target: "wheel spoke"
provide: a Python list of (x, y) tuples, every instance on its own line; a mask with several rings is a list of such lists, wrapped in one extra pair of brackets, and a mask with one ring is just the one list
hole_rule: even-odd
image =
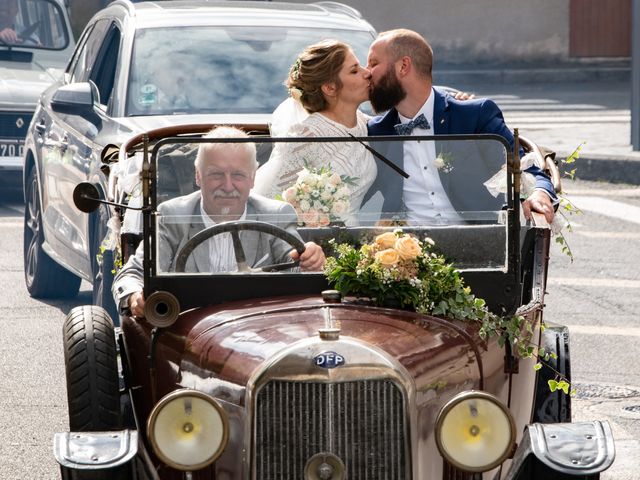
[(234, 251), (239, 272), (248, 272), (249, 268), (246, 261), (246, 256), (237, 230), (235, 230), (230, 232), (232, 236)]

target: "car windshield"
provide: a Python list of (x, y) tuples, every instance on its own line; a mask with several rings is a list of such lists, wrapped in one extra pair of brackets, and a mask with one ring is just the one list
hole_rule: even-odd
[[(322, 246), (327, 256), (335, 255), (337, 244), (346, 243), (357, 247), (370, 242), (378, 235), (399, 229), (424, 241), (435, 241), (435, 251), (443, 254), (460, 270), (507, 271), (507, 218), (505, 207), (512, 202), (506, 170), (507, 152), (504, 141), (496, 136), (451, 137), (404, 137), (400, 139), (288, 139), (252, 138), (250, 142), (233, 139), (210, 140), (166, 139), (159, 143), (154, 156), (155, 170), (151, 201), (155, 214), (151, 216), (152, 260), (156, 276), (201, 275), (264, 275), (271, 267), (288, 261), (288, 252), (296, 246), (284, 238), (268, 236), (269, 227), (288, 232), (305, 242), (312, 241)], [(409, 175), (407, 180), (366, 148), (372, 148), (387, 160), (402, 165)], [(252, 152), (254, 146), (261, 166), (253, 181)], [(416, 146), (424, 141), (428, 157), (415, 157)], [(232, 233), (235, 229), (239, 233), (236, 246)], [(297, 271), (284, 267), (283, 272)]]
[(47, 0), (0, 0), (0, 48), (14, 47), (34, 49), (46, 49), (57, 50), (64, 49), (68, 44), (70, 37), (64, 20), (64, 16), (58, 4)]
[(284, 82), (297, 55), (307, 46), (323, 39), (334, 38), (350, 44), (360, 62), (365, 65), (368, 48), (373, 39), (372, 33), (363, 31), (335, 30), (312, 28), (267, 27), (245, 26), (239, 27), (194, 26), (187, 28), (147, 28), (136, 32), (132, 56), (126, 107), (126, 116), (208, 113), (271, 113), (288, 94)]

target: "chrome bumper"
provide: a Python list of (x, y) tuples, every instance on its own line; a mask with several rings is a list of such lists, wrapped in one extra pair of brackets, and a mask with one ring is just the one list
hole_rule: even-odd
[(108, 478), (115, 480), (134, 478), (142, 480), (160, 480), (155, 471), (143, 446), (139, 442), (138, 432), (134, 430), (123, 430), (110, 432), (71, 432), (55, 433), (54, 438), (54, 455), (61, 468), (61, 475), (63, 480), (71, 480), (87, 477), (81, 473), (91, 471), (108, 474)]

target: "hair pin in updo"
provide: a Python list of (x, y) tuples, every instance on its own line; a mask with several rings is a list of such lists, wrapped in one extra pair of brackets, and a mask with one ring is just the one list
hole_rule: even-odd
[(300, 88), (296, 87), (293, 87), (289, 88), (289, 93), (292, 98), (297, 101), (300, 101), (302, 96), (303, 92)]
[(293, 80), (299, 80), (301, 62), (300, 58), (297, 58), (291, 69), (291, 76)]

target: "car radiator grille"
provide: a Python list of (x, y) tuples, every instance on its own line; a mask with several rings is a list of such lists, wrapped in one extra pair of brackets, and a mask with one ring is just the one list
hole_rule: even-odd
[(26, 135), (34, 112), (2, 112), (0, 115), (0, 138), (18, 138), (23, 139)]
[(255, 451), (256, 478), (263, 480), (299, 480), (304, 478), (303, 472), (307, 461), (314, 455), (321, 452), (329, 452), (339, 457), (346, 466), (346, 478), (353, 480), (402, 480), (411, 477), (408, 468), (408, 441), (404, 397), (398, 386), (387, 380), (371, 380), (367, 381), (336, 383), (315, 383), (280, 381), (271, 381), (260, 390), (257, 400)]

